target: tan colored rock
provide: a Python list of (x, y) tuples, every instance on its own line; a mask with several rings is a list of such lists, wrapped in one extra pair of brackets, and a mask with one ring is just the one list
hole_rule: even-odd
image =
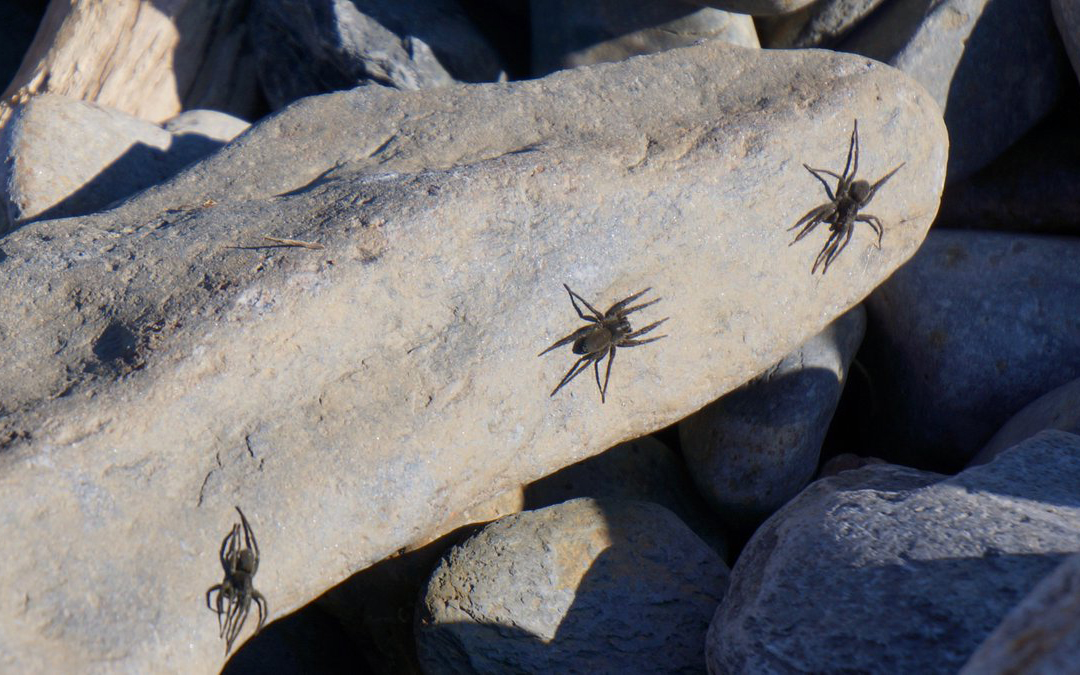
[[(914, 253), (934, 217), (946, 169), (947, 141), (940, 113), (924, 90), (896, 71), (860, 57), (818, 51), (764, 52), (707, 43), (615, 64), (581, 68), (538, 80), (410, 92), (370, 88), (306, 99), (267, 120), (183, 173), (104, 214), (30, 224), (0, 240), (0, 408), (0, 589), (0, 671), (65, 671), (96, 663), (112, 671), (217, 670), (224, 650), (204, 592), (222, 579), (217, 549), (241, 505), (257, 535), (263, 558), (255, 582), (276, 618), (402, 547), (432, 539), (448, 515), (686, 416), (772, 364), (856, 303)], [(649, 285), (663, 300), (648, 311), (671, 317), (664, 341), (621, 352), (604, 405), (587, 373), (552, 398), (547, 395), (575, 358), (569, 349), (536, 358), (539, 351), (580, 324), (561, 286), (564, 281), (602, 306)], [(820, 230), (792, 247), (789, 226), (824, 197), (802, 162), (834, 168), (846, 152), (852, 118), (859, 117), (862, 172), (871, 177), (908, 162), (872, 204), (887, 229), (881, 250), (863, 228), (823, 278), (809, 272), (827, 233)], [(265, 235), (319, 243), (324, 248), (264, 247)]]

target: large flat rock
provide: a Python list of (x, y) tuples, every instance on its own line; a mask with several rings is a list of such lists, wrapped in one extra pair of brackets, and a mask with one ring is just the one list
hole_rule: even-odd
[[(257, 536), (263, 559), (255, 581), (275, 618), (405, 545), (425, 541), (454, 514), (498, 493), (684, 417), (773, 364), (860, 300), (915, 252), (935, 214), (945, 172), (947, 141), (939, 110), (922, 88), (898, 72), (860, 57), (808, 51), (767, 53), (708, 43), (620, 63), (578, 69), (540, 80), (406, 92), (369, 88), (301, 100), (168, 182), (100, 215), (33, 223), (0, 240), (0, 409), (0, 589), (0, 670), (208, 671), (219, 667), (225, 650), (203, 595), (222, 575), (217, 552), (241, 505)], [(669, 316), (666, 340), (620, 353), (604, 405), (587, 373), (552, 398), (548, 394), (575, 358), (568, 349), (537, 358), (538, 351), (580, 325), (560, 284), (565, 282), (602, 308), (649, 285), (663, 300), (640, 315)], [(853, 117), (860, 119), (862, 173), (872, 178), (907, 162), (871, 205), (886, 227), (881, 250), (864, 227), (823, 277), (809, 271), (827, 233), (820, 231), (791, 247), (788, 227), (825, 197), (801, 162), (837, 169), (843, 164)], [(260, 248), (266, 235), (317, 242), (326, 248)]]

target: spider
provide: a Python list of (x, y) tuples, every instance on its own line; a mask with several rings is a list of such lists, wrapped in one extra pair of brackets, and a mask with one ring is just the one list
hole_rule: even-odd
[[(803, 164), (808, 171), (823, 184), (830, 201), (813, 209), (803, 216), (789, 231), (803, 227), (789, 246), (799, 241), (821, 223), (829, 223), (830, 235), (812, 267), (812, 275), (821, 265), (823, 276), (831, 263), (848, 244), (852, 236), (856, 222), (867, 222), (877, 234), (876, 247), (880, 249), (883, 228), (879, 218), (869, 214), (860, 215), (859, 211), (868, 205), (878, 189), (906, 163), (902, 163), (872, 185), (868, 181), (855, 178), (858, 168), (859, 148), (857, 120), (855, 120), (845, 167), (842, 175), (823, 169), (815, 169)], [(837, 178), (835, 194), (821, 173)]]
[[(563, 284), (579, 317), (589, 323), (556, 342), (541, 352), (540, 356), (565, 344), (572, 343), (572, 352), (582, 356), (574, 364), (550, 394), (554, 395), (592, 363), (594, 369), (597, 385), (601, 395), (601, 403), (605, 402), (609, 378), (617, 347), (634, 347), (661, 339), (667, 335), (643, 339), (636, 339), (666, 322), (669, 316), (636, 331), (632, 329), (627, 318), (629, 314), (658, 302), (660, 298), (630, 307), (629, 305), (651, 289), (647, 288), (614, 304), (604, 313), (600, 313), (579, 295), (572, 291), (567, 284)], [(608, 359), (603, 386), (600, 381), (599, 365), (606, 355)], [(578, 299), (593, 315), (586, 315), (577, 304)]]
[[(226, 654), (228, 654), (248, 615), (251, 601), (256, 601), (259, 617), (256, 633), (263, 627), (268, 612), (266, 600), (262, 594), (253, 588), (253, 577), (258, 570), (259, 552), (255, 537), (245, 516), (237, 505), (242, 524), (234, 524), (231, 531), (222, 542), (220, 557), (225, 576), (222, 583), (215, 585), (208, 590), (206, 596), (207, 607), (217, 614), (219, 625), (219, 636), (226, 640)], [(216, 605), (211, 605), (211, 597), (217, 591)], [(244, 548), (240, 547), (241, 526), (243, 531)]]

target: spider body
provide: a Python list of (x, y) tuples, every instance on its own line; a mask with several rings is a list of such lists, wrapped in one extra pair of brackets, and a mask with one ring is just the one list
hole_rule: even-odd
[[(241, 519), (241, 524), (234, 524), (229, 534), (224, 538), (219, 555), (224, 571), (223, 583), (215, 585), (208, 590), (206, 596), (207, 607), (217, 614), (219, 625), (219, 636), (226, 640), (226, 653), (229, 652), (249, 613), (251, 601), (255, 601), (260, 619), (255, 633), (263, 627), (268, 611), (266, 600), (262, 594), (253, 588), (253, 578), (259, 567), (259, 551), (255, 537), (245, 516), (237, 505), (236, 509)], [(215, 603), (211, 605), (211, 595), (217, 593)]]
[[(630, 304), (650, 290), (649, 287), (614, 304), (604, 313), (599, 312), (580, 296), (564, 284), (573, 306), (579, 317), (589, 323), (557, 341), (539, 354), (542, 355), (565, 344), (571, 344), (571, 351), (580, 357), (550, 394), (552, 396), (592, 364), (603, 404), (617, 347), (637, 346), (661, 339), (667, 335), (643, 339), (638, 339), (665, 322), (665, 318), (634, 331), (629, 322), (628, 315), (658, 302), (659, 298), (634, 306)], [(599, 366), (604, 357), (608, 358), (603, 385), (600, 380)], [(579, 300), (591, 313), (587, 315), (578, 305)]]
[[(872, 185), (866, 180), (855, 178), (858, 170), (859, 147), (857, 119), (852, 133), (847, 159), (843, 173), (839, 175), (829, 170), (812, 168), (808, 165), (802, 164), (823, 186), (830, 201), (811, 210), (792, 226), (789, 231), (802, 227), (791, 244), (798, 242), (821, 223), (829, 224), (829, 237), (818, 255), (812, 268), (813, 275), (820, 265), (824, 275), (832, 262), (849, 243), (857, 222), (864, 222), (870, 225), (877, 235), (876, 247), (880, 249), (884, 227), (876, 216), (860, 213), (870, 202), (876, 193), (905, 163), (899, 165)], [(829, 175), (838, 181), (834, 192), (822, 174)]]

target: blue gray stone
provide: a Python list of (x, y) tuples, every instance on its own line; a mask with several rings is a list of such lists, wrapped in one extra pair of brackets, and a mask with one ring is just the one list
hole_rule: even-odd
[(1080, 436), (1049, 430), (1009, 450), (992, 462), (950, 477), (898, 466), (872, 466), (816, 481), (763, 524), (748, 543), (732, 571), (730, 587), (710, 626), (706, 647), (710, 673), (955, 673), (1018, 602), (1080, 545)]
[(1080, 434), (1080, 378), (1056, 388), (1040, 397), (1026, 406), (1012, 417), (986, 444), (970, 463), (982, 464), (990, 461), (1002, 452), (1045, 429), (1053, 429)]

